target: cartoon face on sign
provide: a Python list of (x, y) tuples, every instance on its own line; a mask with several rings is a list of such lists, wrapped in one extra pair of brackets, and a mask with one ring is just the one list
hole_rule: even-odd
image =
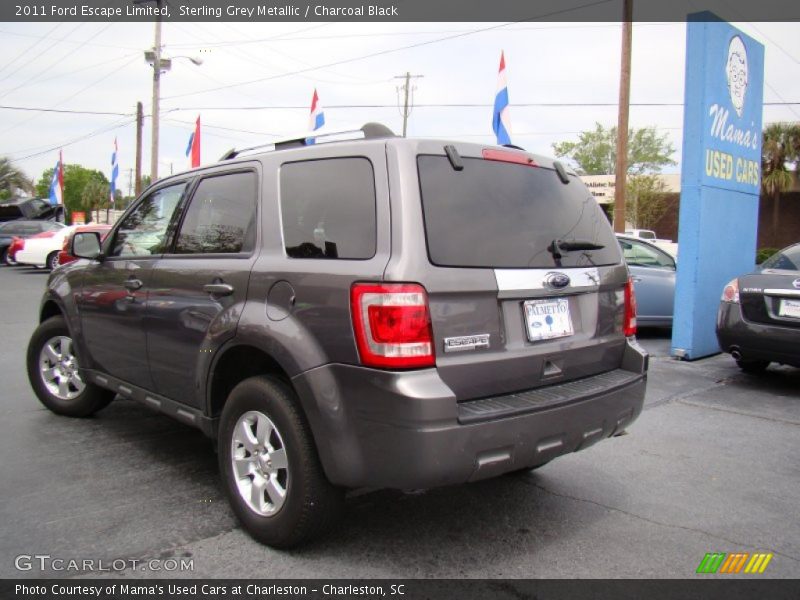
[(748, 82), (748, 66), (746, 49), (742, 40), (739, 36), (734, 36), (731, 40), (728, 49), (728, 54), (726, 66), (726, 70), (727, 82), (731, 101), (739, 117), (743, 116), (742, 115)]

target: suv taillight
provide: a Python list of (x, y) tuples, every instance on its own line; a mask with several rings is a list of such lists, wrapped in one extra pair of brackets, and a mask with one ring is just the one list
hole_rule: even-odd
[(623, 332), (626, 337), (635, 336), (637, 329), (636, 315), (637, 311), (635, 294), (633, 280), (629, 277), (624, 289), (624, 313)]
[(739, 290), (738, 279), (734, 279), (728, 283), (723, 290), (721, 298), (721, 301), (729, 303), (738, 304), (740, 300), (739, 295)]
[(431, 367), (436, 365), (430, 316), (425, 288), (418, 284), (390, 284), (356, 283), (351, 289), (351, 310), (356, 342), (361, 362), (366, 366), (403, 369)]

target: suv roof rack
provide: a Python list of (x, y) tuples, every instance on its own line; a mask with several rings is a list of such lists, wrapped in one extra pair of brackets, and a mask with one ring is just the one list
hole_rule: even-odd
[[(333, 132), (318, 134), (310, 134), (302, 137), (285, 139), (240, 149), (233, 148), (225, 153), (219, 161), (229, 160), (238, 156), (243, 153), (264, 148), (272, 147), (273, 152), (284, 149), (308, 146), (314, 144), (318, 141), (325, 143), (347, 140), (370, 139), (396, 137), (392, 130), (380, 123), (371, 122), (364, 125), (359, 129)], [(363, 134), (359, 137), (353, 137), (353, 134)]]

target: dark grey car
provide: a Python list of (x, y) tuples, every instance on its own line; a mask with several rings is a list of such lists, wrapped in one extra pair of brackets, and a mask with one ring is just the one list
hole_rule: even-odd
[(717, 338), (723, 351), (731, 354), (743, 371), (760, 372), (766, 369), (771, 361), (800, 367), (800, 242), (783, 249), (765, 261), (758, 271), (734, 279), (724, 288), (717, 318)]
[(164, 179), (149, 188), (124, 215), (102, 244), (93, 233), (75, 235), (72, 254), (84, 258), (52, 273), (28, 353), (28, 375), (40, 400), (57, 413), (78, 416), (93, 414), (119, 393), (195, 426), (218, 440), (220, 468), (232, 508), (254, 538), (275, 546), (297, 545), (324, 530), (342, 505), (343, 489), (364, 487), (421, 488), (473, 481), (539, 465), (622, 431), (641, 413), (648, 357), (635, 341), (635, 300), (625, 264), (607, 220), (582, 182), (556, 162), (513, 149), (395, 137), (383, 127), (364, 127), (366, 139), (306, 145), (304, 138), (279, 145), (271, 152), (229, 153), (220, 163)]

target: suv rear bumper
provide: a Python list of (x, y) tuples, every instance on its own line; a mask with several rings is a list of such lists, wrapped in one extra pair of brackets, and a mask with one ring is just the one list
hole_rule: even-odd
[(622, 369), (596, 376), (501, 397), (459, 403), (434, 369), (403, 372), (380, 371), (351, 365), (329, 364), (296, 376), (294, 384), (310, 422), (326, 475), (334, 484), (350, 488), (364, 487), (416, 489), (473, 481), (544, 463), (560, 455), (580, 450), (625, 429), (641, 412), (646, 386), (647, 354), (634, 342), (627, 343)]

